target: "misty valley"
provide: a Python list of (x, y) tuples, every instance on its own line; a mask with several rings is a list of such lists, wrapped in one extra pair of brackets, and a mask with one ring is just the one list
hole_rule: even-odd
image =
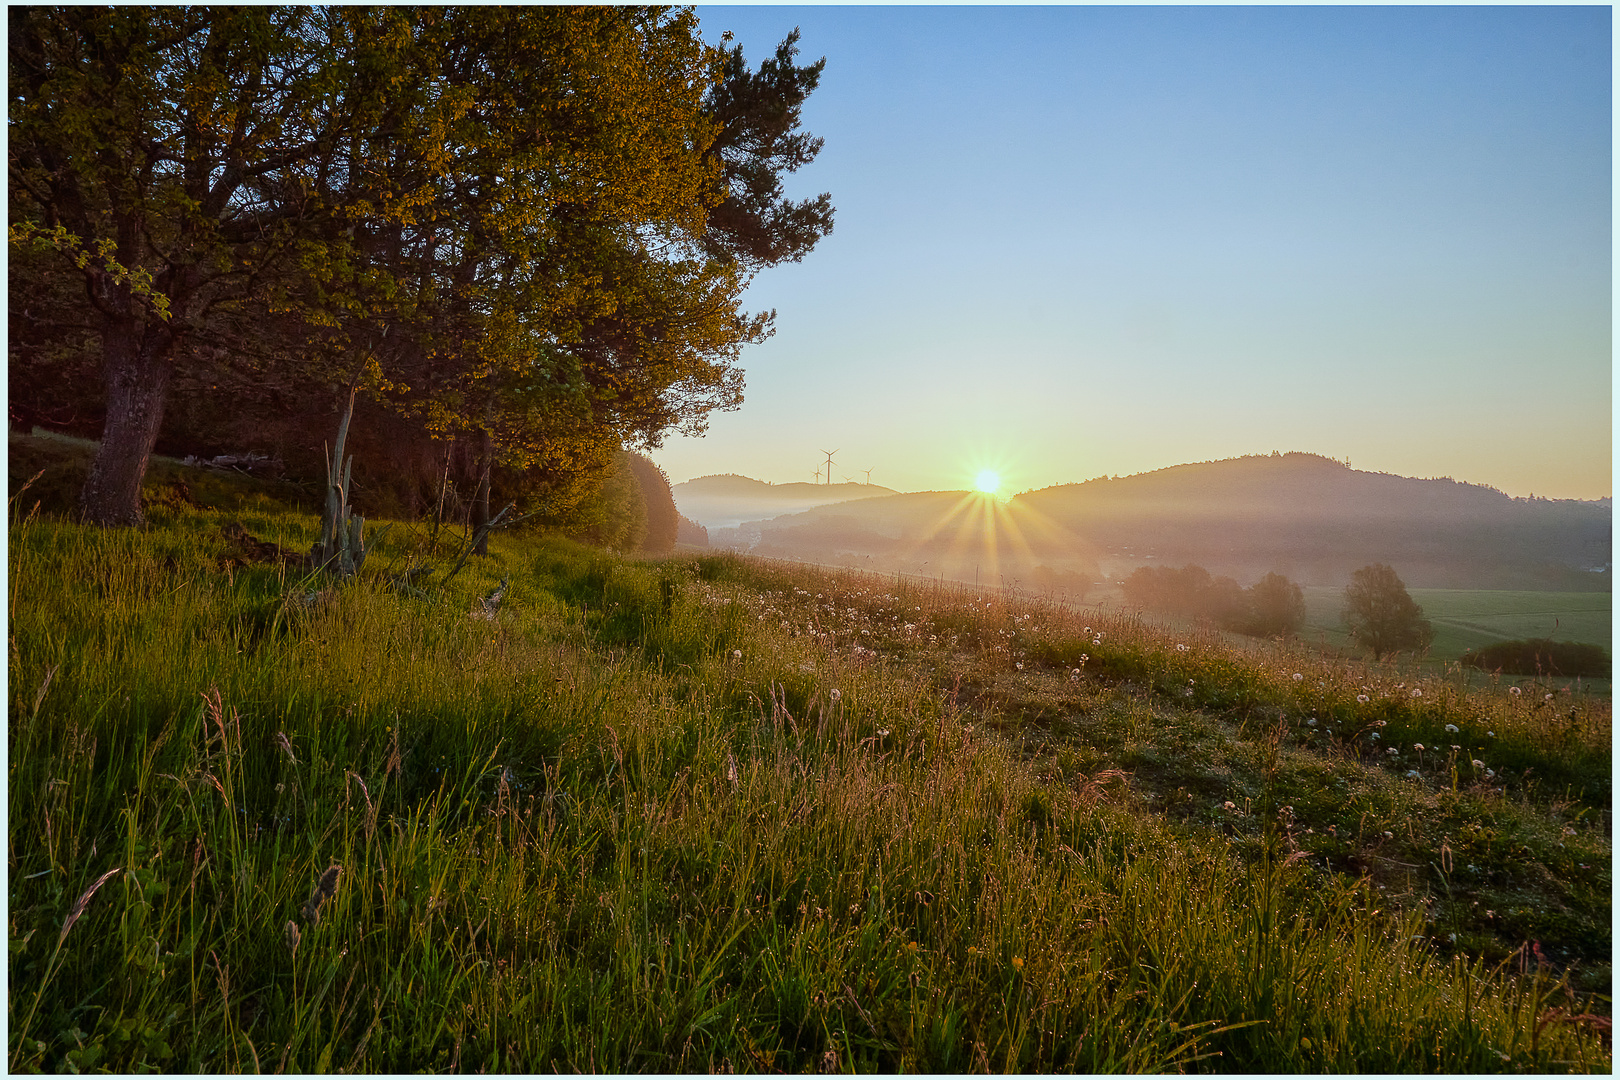
[(1303, 586), (1307, 602), (1301, 637), (1338, 648), (1349, 644), (1340, 615), (1343, 588), (1356, 568), (1375, 563), (1392, 565), (1437, 626), (1431, 655), (1456, 661), (1467, 650), (1515, 638), (1558, 638), (1608, 647), (1612, 573), (1611, 502), (1512, 498), (1495, 489), (1443, 479), (1423, 480), (1360, 471), (1317, 454), (1287, 453), (1185, 465), (1129, 477), (1099, 479), (1021, 493), (1005, 501), (973, 492), (902, 493), (871, 485), (768, 484), (733, 475), (697, 478), (672, 487), (681, 513), (708, 528), (697, 542), (756, 555), (1026, 591), (1079, 603), (1192, 615), (1131, 599), (1123, 584), (1142, 568), (1196, 566), (1246, 587), (1275, 572)]

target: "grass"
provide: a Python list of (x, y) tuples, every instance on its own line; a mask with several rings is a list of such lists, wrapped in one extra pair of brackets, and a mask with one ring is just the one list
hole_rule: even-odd
[[(1544, 637), (1610, 647), (1612, 631), (1612, 596), (1606, 592), (1571, 593), (1500, 590), (1412, 589), (1408, 590), (1432, 624), (1436, 635), (1429, 654), (1438, 659), (1455, 661), (1466, 651), (1505, 640)], [(1306, 588), (1307, 620), (1303, 635), (1315, 641), (1319, 637), (1336, 647), (1346, 648), (1351, 645), (1342, 623), (1343, 590), (1323, 587)]]
[[(243, 557), (221, 528), (237, 519), (258, 538), (306, 551), (315, 518), (256, 500), (218, 511), (171, 500), (143, 530), (101, 531), (41, 515), (15, 515), (10, 532), (9, 1067), (20, 1070), (307, 1071), (1608, 1071), (1611, 717), (1606, 699), (1475, 688), (993, 594), (707, 555), (634, 563), (552, 538), (496, 537), (491, 554), (421, 600), (386, 584), (424, 538), (396, 525), (356, 583), (334, 588)], [(474, 614), (501, 578), (510, 590), (493, 619)]]

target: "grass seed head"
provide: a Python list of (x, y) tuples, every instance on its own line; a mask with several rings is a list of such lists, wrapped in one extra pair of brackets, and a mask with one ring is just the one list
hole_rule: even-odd
[(109, 879), (120, 872), (121, 868), (113, 868), (102, 875), (79, 897), (72, 907), (64, 923), (59, 939), (59, 946), (65, 939), (71, 929), (84, 913), (91, 899), (98, 889)]
[(302, 914), (312, 925), (318, 924), (322, 905), (336, 894), (340, 881), (342, 866), (333, 863), (320, 877), (313, 893), (302, 910)]

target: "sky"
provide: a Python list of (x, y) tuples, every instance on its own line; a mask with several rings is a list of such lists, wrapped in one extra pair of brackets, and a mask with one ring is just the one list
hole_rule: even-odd
[(744, 298), (748, 310), (776, 310), (775, 337), (742, 353), (748, 392), (739, 411), (715, 414), (702, 438), (671, 436), (652, 455), (675, 482), (719, 472), (806, 483), (835, 449), (833, 475), (905, 490), (961, 490), (992, 469), (1004, 493), (1273, 450), (1317, 452), (1367, 470), (1486, 483), (1515, 495), (1594, 499), (1612, 494), (1611, 12), (1609, 7), (697, 7), (707, 40), (731, 29), (754, 68), (797, 26), (803, 62), (827, 57), (820, 85), (804, 106), (803, 127), (826, 141), (818, 159), (786, 180), (793, 198), (832, 193), (835, 231), (801, 262), (762, 271)]

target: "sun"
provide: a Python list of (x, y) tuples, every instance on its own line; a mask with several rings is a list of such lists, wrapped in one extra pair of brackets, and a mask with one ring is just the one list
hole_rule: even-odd
[(1000, 488), (1000, 477), (995, 471), (986, 469), (978, 472), (975, 482), (975, 489), (979, 492), (987, 494), (995, 494)]

